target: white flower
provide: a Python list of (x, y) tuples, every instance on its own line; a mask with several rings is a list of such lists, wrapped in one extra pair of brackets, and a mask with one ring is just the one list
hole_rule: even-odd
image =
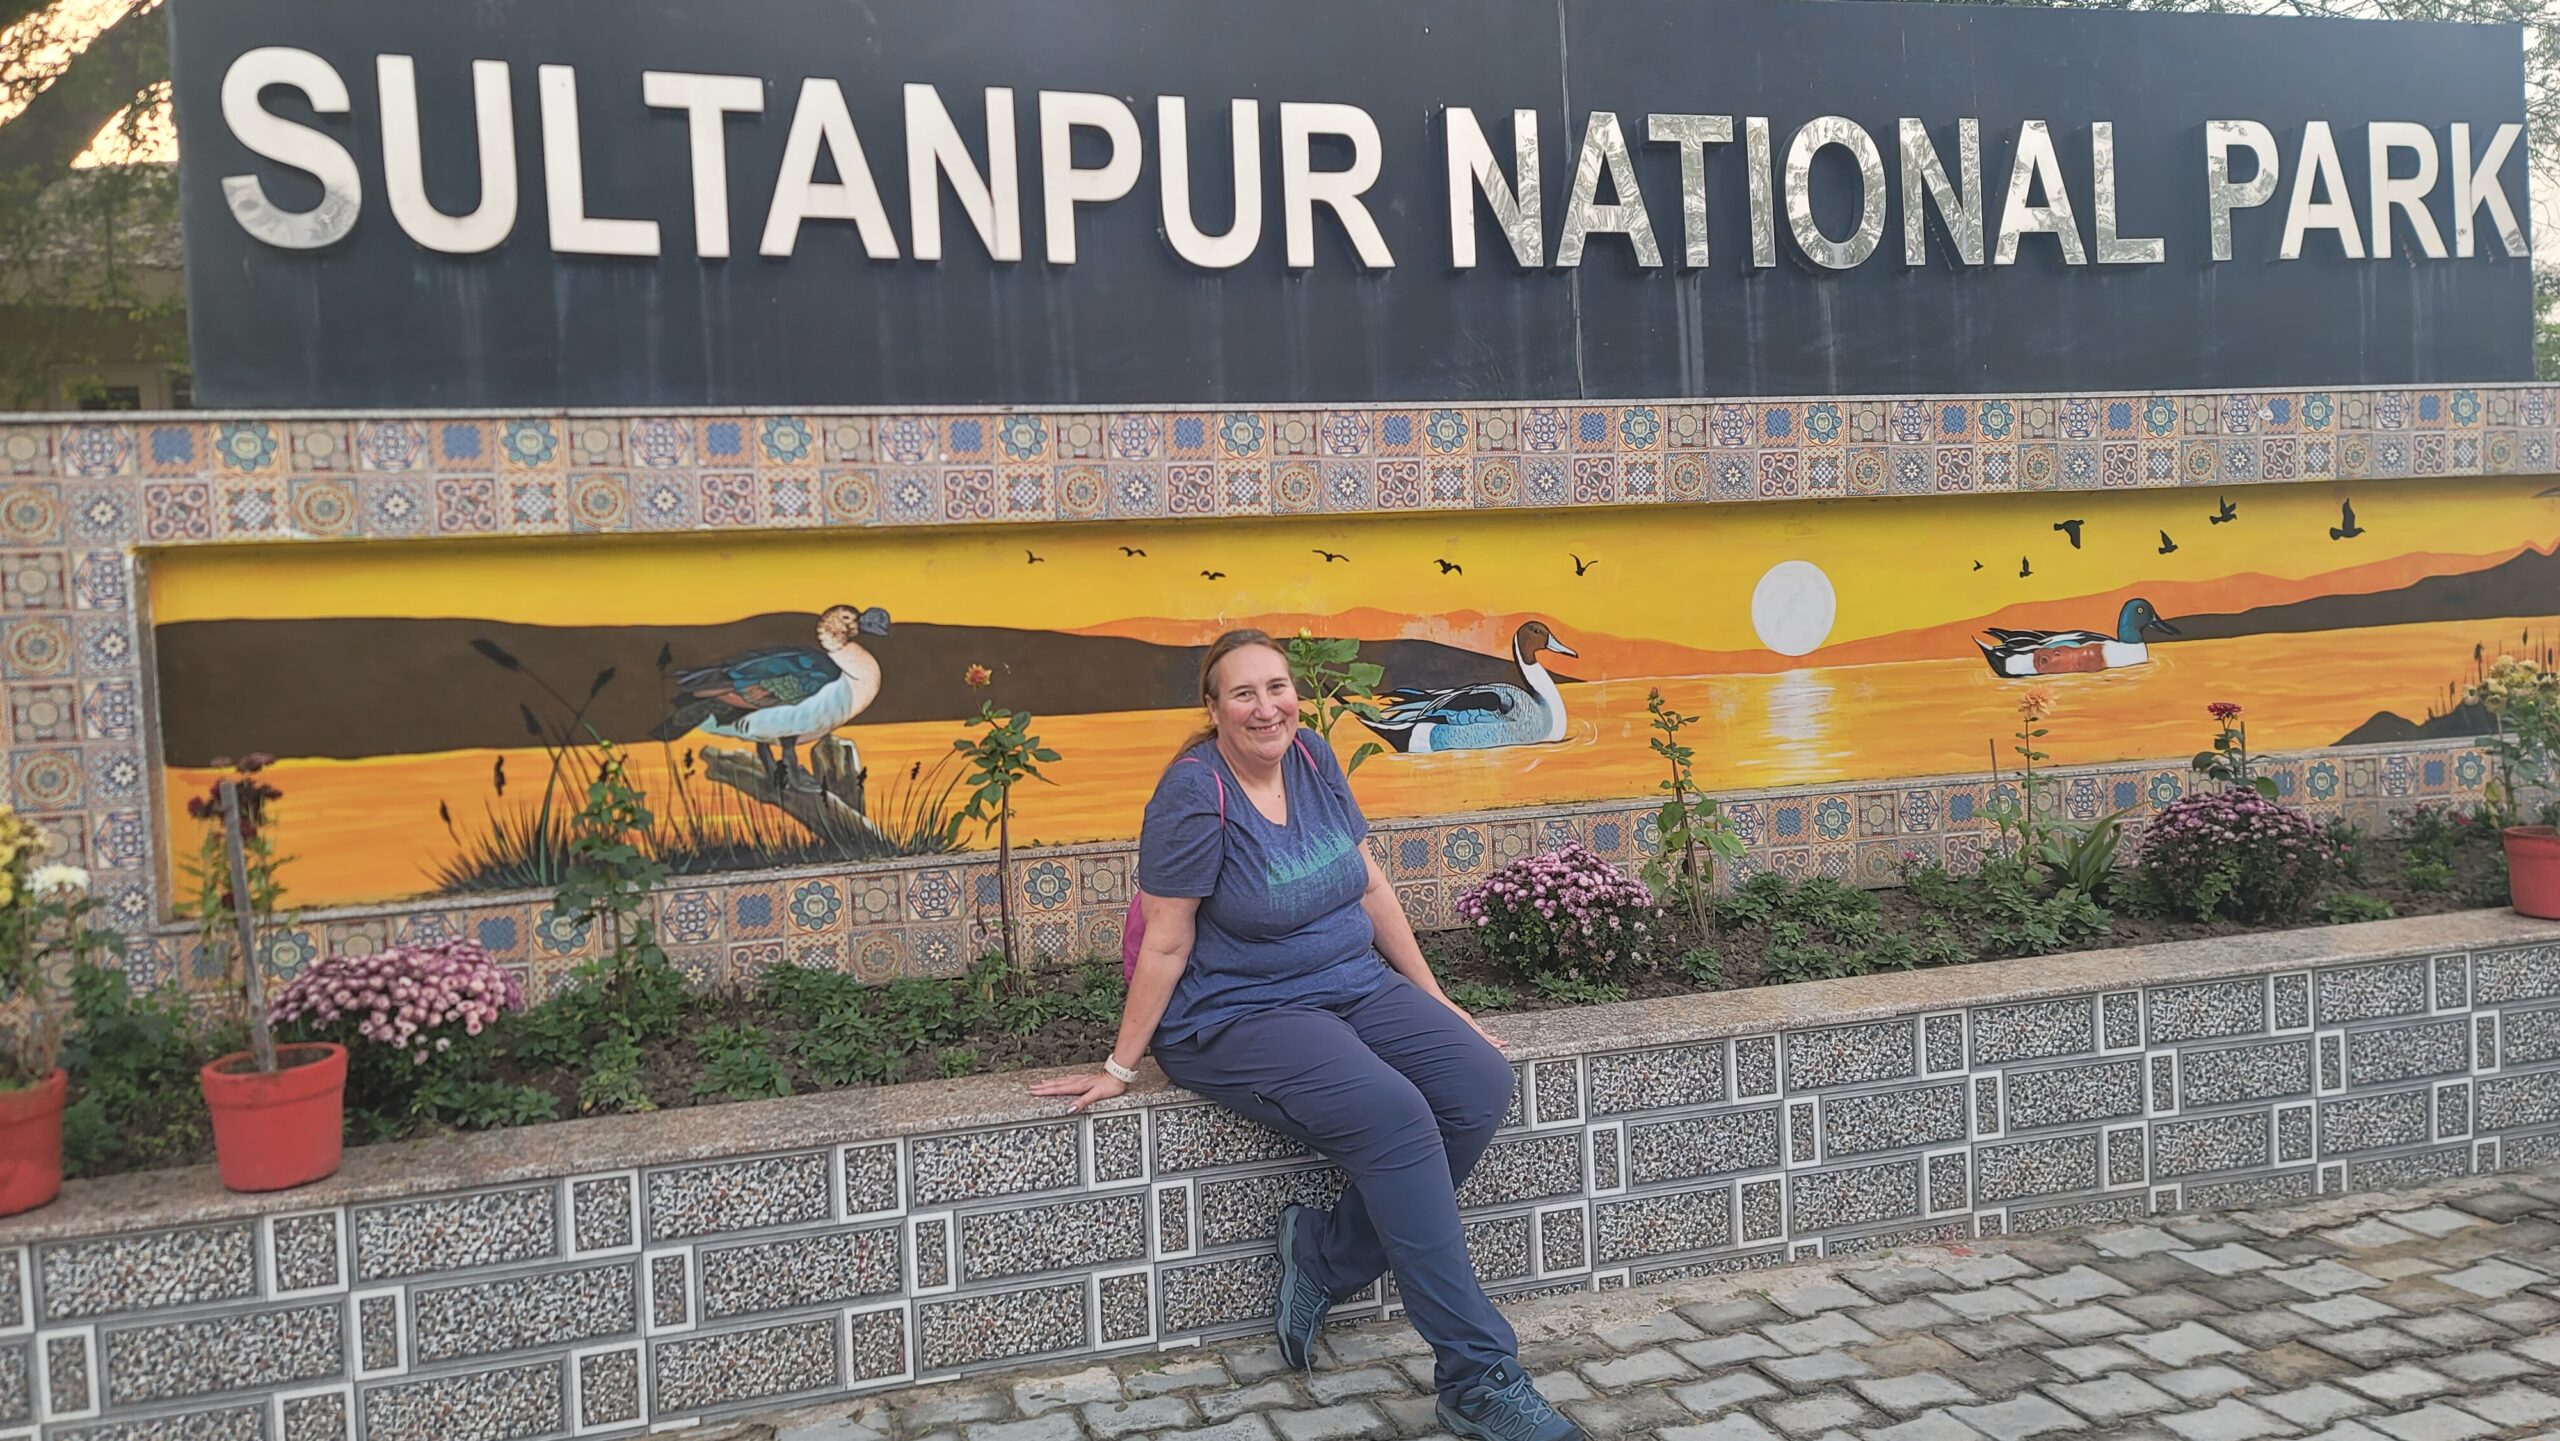
[(90, 885), (90, 874), (85, 868), (61, 864), (48, 864), (35, 868), (30, 877), (29, 886), (35, 894), (42, 895), (59, 890), (86, 895)]

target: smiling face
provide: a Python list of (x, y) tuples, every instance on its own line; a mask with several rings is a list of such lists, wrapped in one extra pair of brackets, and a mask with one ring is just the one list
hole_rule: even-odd
[(1284, 656), (1269, 645), (1251, 644), (1237, 648), (1219, 660), (1208, 678), (1205, 705), (1220, 745), (1232, 758), (1277, 763), (1290, 747), (1298, 725), (1298, 696)]

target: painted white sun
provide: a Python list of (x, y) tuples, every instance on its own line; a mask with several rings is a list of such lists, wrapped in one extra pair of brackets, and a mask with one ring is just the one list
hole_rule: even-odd
[(1837, 596), (1831, 581), (1819, 567), (1809, 561), (1789, 560), (1771, 567), (1756, 585), (1751, 602), (1751, 620), (1757, 636), (1769, 650), (1789, 657), (1811, 653), (1826, 641), (1836, 620)]

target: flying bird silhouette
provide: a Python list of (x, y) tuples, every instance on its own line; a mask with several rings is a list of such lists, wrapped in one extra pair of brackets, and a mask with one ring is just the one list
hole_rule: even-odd
[(2082, 544), (2082, 528), (2084, 520), (2075, 518), (2056, 523), (2051, 527), (2054, 531), (2066, 534), (2073, 549), (2080, 549)]
[(2333, 541), (2358, 537), (2365, 533), (2364, 529), (2358, 525), (2350, 501), (2341, 500), (2341, 525), (2329, 529), (2329, 536)]
[(1204, 570), (1199, 573), (1204, 579), (1215, 580), (1226, 578), (1226, 573), (1222, 571)]
[(2552, 486), (2537, 492), (2534, 497), (2538, 499), (2560, 497), (2560, 486)]
[(1145, 557), (1148, 553), (1143, 549), (1123, 545), (1118, 547), (1126, 557)]
[(2180, 548), (2163, 529), (2160, 533), (2160, 544), (2158, 550), (2158, 554), (2165, 556), (2176, 552)]
[(1045, 563), (1045, 558), (1026, 548), (1027, 564)]
[(2022, 555), (2019, 578), (2030, 578), (2032, 574), (2030, 560)]
[(1312, 552), (1323, 558), (1326, 562), (1347, 562), (1349, 558), (1345, 554), (1334, 552), (1320, 548), (1315, 548)]
[(1978, 572), (1985, 568), (1982, 562), (1977, 559), (1972, 562), (1972, 570)]
[(1569, 553), (1575, 568), (1575, 573), (1577, 577), (1584, 575), (1588, 569), (1597, 564), (1598, 560), (1585, 561), (1577, 554)]
[(1435, 558), (1435, 563), (1439, 568), (1441, 574), (1445, 575), (1453, 573), (1463, 574), (1463, 567), (1458, 564), (1445, 559)]
[(505, 795), (507, 783), (505, 768), (505, 757), (501, 755), (495, 758), (493, 769), (493, 783), (496, 794), (501, 797)]
[(2218, 497), (2218, 510), (2209, 516), (2209, 522), (2216, 525), (2227, 523), (2236, 518), (2236, 505), (2224, 497)]

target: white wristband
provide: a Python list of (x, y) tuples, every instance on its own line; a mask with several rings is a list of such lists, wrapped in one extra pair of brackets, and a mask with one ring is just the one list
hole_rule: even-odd
[(1106, 1073), (1123, 1084), (1133, 1084), (1137, 1078), (1137, 1074), (1133, 1069), (1122, 1066), (1112, 1056), (1106, 1056), (1102, 1064)]

